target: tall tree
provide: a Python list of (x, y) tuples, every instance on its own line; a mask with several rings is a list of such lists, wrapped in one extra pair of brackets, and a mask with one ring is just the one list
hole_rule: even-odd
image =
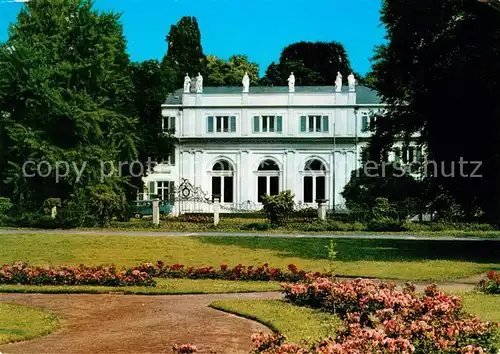
[[(134, 90), (133, 95), (134, 113), (139, 119), (139, 123), (137, 133), (140, 137), (137, 146), (139, 161), (143, 162), (143, 167), (148, 161), (159, 162), (166, 160), (167, 156), (173, 153), (173, 140), (171, 132), (163, 130), (161, 119), (161, 106), (170, 92), (174, 91), (175, 72), (168, 66), (155, 60), (150, 60), (131, 64), (131, 72)], [(134, 170), (136, 176), (133, 180), (133, 185), (140, 190), (142, 186), (142, 178), (137, 175)], [(130, 190), (131, 194), (135, 193), (135, 190)]]
[(198, 72), (203, 72), (206, 65), (201, 42), (201, 35), (196, 17), (190, 17), (184, 16), (176, 24), (171, 26), (169, 33), (166, 37), (168, 44), (168, 50), (164, 62), (176, 71), (175, 87), (182, 87), (186, 73), (191, 76), (196, 76)]
[[(130, 116), (132, 84), (129, 73), (129, 60), (119, 15), (112, 13), (99, 13), (92, 9), (93, 1), (81, 0), (48, 0), (29, 2), (20, 12), (15, 23), (10, 27), (8, 40), (0, 46), (0, 110), (2, 114), (0, 132), (2, 143), (0, 154), (2, 168), (9, 166), (4, 172), (4, 181), (8, 183), (3, 192), (17, 200), (41, 201), (50, 197), (69, 199), (89, 193), (99, 184), (107, 184), (116, 193), (122, 193), (121, 180), (115, 176), (102, 181), (101, 162), (117, 163), (122, 158), (136, 158), (136, 120)], [(38, 164), (42, 161), (48, 161), (37, 173), (32, 164), (27, 171), (34, 177), (23, 176), (22, 167), (28, 160)], [(67, 176), (57, 181), (54, 168), (63, 163), (60, 173), (65, 173), (65, 167), (69, 167)], [(75, 172), (75, 167), (82, 171), (81, 175)]]
[(215, 56), (207, 56), (207, 65), (206, 69), (207, 79), (207, 85), (216, 86), (236, 86), (241, 85), (242, 79), (245, 73), (248, 73), (251, 83), (257, 84), (259, 79), (259, 65), (248, 61), (248, 57), (245, 55), (233, 55), (226, 61)]
[(408, 140), (415, 131), (421, 134), (421, 142), (427, 145), (431, 164), (427, 170), (429, 179), (429, 197), (434, 200), (442, 193), (450, 194), (471, 216), (480, 208), (491, 222), (500, 222), (500, 112), (499, 98), (500, 94), (500, 13), (474, 0), (445, 0), (441, 1), (425, 0), (383, 1), (382, 20), (387, 29), (388, 43), (377, 48), (373, 68), (374, 87), (378, 90), (389, 107), (386, 113), (378, 117), (371, 151), (372, 159), (379, 158), (381, 150), (388, 150), (395, 139)]
[(297, 85), (303, 86), (324, 85), (333, 85), (338, 70), (345, 77), (351, 73), (352, 69), (345, 49), (342, 44), (335, 42), (306, 42), (302, 41), (289, 45), (283, 49), (278, 63), (271, 63), (262, 79), (261, 83), (265, 85), (286, 85), (289, 74), (293, 71), (297, 81)]

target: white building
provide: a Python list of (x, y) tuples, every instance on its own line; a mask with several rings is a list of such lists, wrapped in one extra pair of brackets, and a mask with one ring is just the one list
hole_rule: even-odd
[(197, 88), (198, 93), (188, 86), (170, 95), (162, 106), (162, 123), (165, 130), (174, 129), (178, 142), (174, 158), (167, 163), (159, 165), (144, 180), (147, 187), (144, 197), (148, 194), (159, 194), (161, 199), (170, 199), (175, 194), (174, 213), (199, 212), (211, 212), (212, 195), (220, 195), (222, 210), (232, 211), (260, 208), (263, 194), (276, 194), (280, 191), (290, 189), (295, 195), (295, 203), (317, 207), (316, 199), (325, 199), (330, 207), (344, 205), (341, 194), (353, 171), (359, 167), (361, 152), (370, 136), (369, 128), (370, 112), (380, 110), (384, 107), (375, 91), (363, 86), (320, 86), (298, 87), (215, 87)]

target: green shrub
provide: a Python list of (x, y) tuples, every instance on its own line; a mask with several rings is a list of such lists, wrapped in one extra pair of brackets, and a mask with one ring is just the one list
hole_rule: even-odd
[(270, 229), (271, 229), (272, 225), (269, 223), (249, 223), (251, 224), (246, 224), (241, 227), (241, 230), (247, 230), (266, 231)]
[(4, 215), (7, 211), (11, 209), (13, 205), (10, 199), (9, 198), (1, 197), (0, 198), (0, 215)]
[(391, 218), (385, 217), (381, 218), (370, 221), (367, 225), (367, 231), (382, 232), (397, 232), (402, 230), (402, 226), (400, 221)]
[(419, 232), (430, 231), (431, 229), (430, 225), (429, 225), (425, 223), (415, 222), (406, 221), (401, 224), (401, 229), (402, 231), (413, 232)]
[(290, 217), (293, 213), (295, 208), (294, 195), (289, 189), (285, 191), (281, 191), (278, 195), (271, 196), (267, 195), (263, 197), (263, 206), (267, 216), (269, 220), (272, 224), (281, 225), (285, 223)]
[(43, 204), (43, 209), (45, 214), (47, 215), (51, 215), (52, 210), (54, 207), (59, 208), (61, 207), (61, 199), (57, 198), (50, 198), (46, 200), (45, 200)]

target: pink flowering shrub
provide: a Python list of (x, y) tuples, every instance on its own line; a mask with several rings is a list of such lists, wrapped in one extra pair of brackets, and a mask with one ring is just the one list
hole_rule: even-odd
[(296, 284), (283, 284), (284, 294), (286, 300), (300, 306), (309, 306), (333, 313), (343, 319), (344, 325), (337, 333), (335, 337), (311, 344), (301, 344), (287, 343), (284, 337), (279, 335), (255, 334), (252, 338), (255, 348), (255, 353), (269, 354), (288, 353), (302, 354), (387, 353), (409, 354), (448, 353), (496, 353), (499, 341), (498, 334), (498, 324), (486, 322), (463, 312), (460, 297), (443, 294), (434, 284), (427, 287), (423, 296), (416, 295), (414, 286), (408, 284), (401, 290), (397, 290), (394, 284), (361, 279), (339, 282), (335, 282), (325, 278), (310, 278), (307, 282)]
[(487, 273), (487, 277), (479, 282), (476, 287), (476, 289), (482, 292), (489, 294), (500, 294), (500, 272), (491, 270)]
[(290, 282), (296, 282), (301, 281), (313, 276), (316, 277), (323, 276), (319, 273), (307, 273), (303, 270), (299, 270), (296, 265), (290, 264), (287, 270), (270, 267), (267, 263), (258, 267), (252, 266), (244, 266), (240, 264), (232, 268), (225, 264), (221, 264), (219, 268), (210, 266), (202, 267), (186, 266), (182, 264), (166, 265), (161, 261), (158, 261), (156, 265), (150, 263), (146, 263), (134, 269), (145, 272), (155, 277), (166, 278), (212, 279), (227, 280), (273, 281)]
[(0, 284), (44, 285), (87, 285), (110, 286), (154, 286), (157, 285), (149, 273), (135, 269), (130, 269), (120, 270), (114, 266), (87, 267), (83, 265), (78, 266), (56, 267), (45, 268), (41, 267), (31, 266), (23, 262), (17, 262), (12, 265), (3, 265), (0, 270)]

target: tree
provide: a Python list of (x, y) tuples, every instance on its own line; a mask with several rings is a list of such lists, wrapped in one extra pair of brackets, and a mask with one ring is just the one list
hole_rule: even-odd
[[(93, 2), (85, 0), (47, 0), (27, 3), (17, 16), (17, 22), (10, 27), (8, 40), (0, 46), (0, 110), (2, 114), (0, 130), (1, 141), (0, 154), (4, 185), (3, 194), (13, 196), (13, 201), (27, 200), (41, 202), (52, 197), (67, 200), (86, 193), (91, 187), (103, 183), (119, 195), (123, 193), (124, 180), (112, 175), (103, 182), (101, 172), (102, 162), (109, 162), (113, 165), (123, 158), (136, 158), (136, 119), (130, 116), (132, 84), (129, 73), (129, 60), (122, 28), (119, 22), (119, 15), (112, 13), (99, 13), (92, 9)], [(28, 161), (38, 164), (42, 161), (48, 161), (40, 170), (47, 177), (41, 177), (32, 164), (26, 172), (34, 173), (33, 177), (23, 176), (22, 166)], [(66, 176), (57, 180), (54, 168), (61, 163), (68, 163), (61, 168), (60, 173), (68, 172)], [(81, 175), (75, 172), (75, 167), (81, 171)]]
[(206, 70), (207, 78), (207, 85), (214, 86), (240, 86), (244, 75), (247, 72), (250, 78), (250, 83), (258, 83), (259, 77), (259, 69), (258, 64), (249, 62), (247, 55), (233, 55), (226, 61), (223, 60), (215, 56), (207, 56), (207, 66)]
[(271, 63), (261, 81), (262, 85), (287, 85), (287, 80), (291, 72), (293, 71), (297, 81), (297, 85), (303, 86), (324, 85), (333, 85), (337, 71), (340, 71), (343, 76), (347, 77), (352, 71), (347, 54), (342, 44), (335, 42), (307, 42), (301, 41), (290, 45), (284, 48), (282, 52), (278, 63)]
[[(174, 141), (172, 136), (172, 132), (164, 131), (162, 127), (161, 116), (161, 106), (165, 101), (168, 94), (174, 91), (175, 72), (172, 68), (168, 67), (165, 63), (161, 63), (156, 60), (150, 60), (131, 64), (131, 73), (133, 85), (133, 93), (134, 115), (138, 117), (139, 121), (137, 133), (139, 138), (137, 145), (138, 155), (139, 161), (145, 163), (149, 160), (155, 162), (165, 161), (167, 157), (173, 153)], [(137, 189), (141, 189), (142, 185), (142, 177), (134, 177), (133, 184)], [(130, 194), (136, 193), (136, 190), (130, 190)]]
[(167, 53), (164, 59), (164, 63), (174, 69), (176, 73), (176, 78), (174, 82), (175, 87), (183, 87), (184, 78), (186, 73), (191, 76), (196, 76), (198, 72), (203, 72), (206, 66), (206, 60), (201, 43), (201, 35), (196, 17), (188, 17), (184, 16), (176, 24), (171, 26), (169, 33), (166, 37), (168, 44), (168, 48)]
[(500, 14), (475, 0), (453, 1), (427, 1), (385, 2), (382, 11), (382, 20), (388, 29), (387, 44), (377, 48), (373, 67), (374, 85), (389, 106), (388, 112), (377, 119), (376, 133), (372, 143), (372, 158), (379, 156), (381, 150), (387, 149), (394, 140), (400, 138), (407, 140), (413, 132), (421, 132), (421, 142), (427, 145), (430, 159), (438, 166), (429, 177), (429, 192), (433, 198), (439, 198), (438, 192), (450, 195), (465, 211), (469, 218), (480, 209), (485, 212), (488, 221), (498, 223), (500, 219), (500, 146), (496, 143), (500, 137), (500, 106), (498, 99), (500, 92)]

